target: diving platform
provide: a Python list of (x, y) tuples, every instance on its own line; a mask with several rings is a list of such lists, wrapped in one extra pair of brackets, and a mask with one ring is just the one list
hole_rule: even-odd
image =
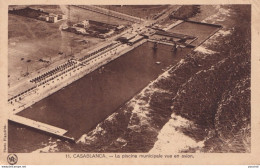
[(173, 43), (159, 40), (152, 39), (148, 39), (149, 42), (153, 42), (154, 43), (167, 45), (171, 46), (175, 46), (176, 44), (180, 47), (183, 48), (187, 47), (194, 48), (195, 46), (191, 44), (177, 42)]
[(161, 41), (160, 40), (148, 39), (149, 42), (153, 42), (154, 43), (168, 45), (173, 46), (174, 44), (169, 42)]

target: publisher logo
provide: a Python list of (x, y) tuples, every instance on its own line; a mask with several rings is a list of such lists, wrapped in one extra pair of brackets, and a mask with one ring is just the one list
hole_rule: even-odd
[(7, 162), (11, 165), (13, 165), (17, 163), (18, 159), (17, 155), (15, 154), (9, 154), (7, 158)]

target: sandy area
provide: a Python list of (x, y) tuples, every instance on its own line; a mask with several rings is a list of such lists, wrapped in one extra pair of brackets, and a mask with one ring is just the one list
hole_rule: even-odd
[[(42, 21), (26, 17), (9, 14), (8, 44), (8, 78), (9, 86), (11, 87), (18, 82), (18, 83), (25, 78), (29, 77), (36, 73), (40, 72), (47, 68), (53, 68), (54, 63), (61, 62), (65, 62), (66, 60), (71, 58), (72, 54), (78, 54), (81, 50), (90, 48), (98, 43), (102, 42), (103, 40), (96, 38), (78, 35), (72, 33), (64, 32), (59, 29), (61, 24), (63, 24), (67, 21), (62, 21), (55, 23), (49, 23)], [(57, 6), (50, 8), (48, 5), (46, 11), (51, 12), (55, 12), (57, 9), (57, 13), (61, 13), (62, 10)], [(45, 10), (45, 5), (40, 7)], [(42, 59), (43, 61), (39, 60)]]

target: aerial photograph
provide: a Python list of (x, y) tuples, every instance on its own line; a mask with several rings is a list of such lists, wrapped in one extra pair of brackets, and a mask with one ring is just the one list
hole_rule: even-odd
[(244, 4), (238, 5), (144, 5), (8, 5), (8, 101), (8, 153), (56, 153), (61, 152), (94, 153), (146, 153), (150, 154), (165, 153), (251, 153), (251, 147), (251, 27), (251, 5)]

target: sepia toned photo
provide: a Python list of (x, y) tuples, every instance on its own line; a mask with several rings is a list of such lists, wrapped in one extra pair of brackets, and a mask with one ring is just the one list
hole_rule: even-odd
[(70, 2), (72, 4), (8, 4), (6, 10), (8, 35), (6, 78), (7, 97), (5, 108), (6, 123), (3, 127), (4, 147), (8, 164), (19, 164), (19, 158), (24, 153), (32, 155), (45, 154), (51, 157), (54, 154), (62, 154), (64, 159), (118, 159), (146, 159), (167, 158), (195, 159), (196, 154), (243, 154), (250, 155), (252, 151), (252, 134), (251, 83), (252, 4), (170, 4), (130, 4), (88, 5)]

